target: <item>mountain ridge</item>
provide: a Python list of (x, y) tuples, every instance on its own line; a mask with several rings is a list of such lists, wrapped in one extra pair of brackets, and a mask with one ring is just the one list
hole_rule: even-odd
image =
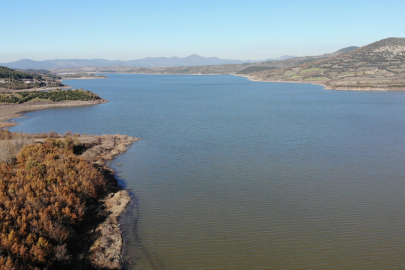
[(185, 66), (208, 65), (237, 64), (241, 64), (250, 61), (239, 60), (221, 59), (217, 57), (203, 57), (196, 54), (193, 54), (186, 57), (148, 57), (140, 59), (122, 61), (122, 60), (91, 59), (58, 59), (37, 61), (29, 59), (22, 59), (17, 61), (6, 63), (0, 63), (1, 66), (6, 66), (10, 68), (21, 69), (41, 69), (62, 68), (66, 68), (88, 66), (128, 66), (141, 67), (164, 66)]
[[(104, 72), (127, 73), (165, 74), (245, 74), (260, 70), (283, 68), (296, 65), (303, 62), (309, 62), (327, 58), (336, 55), (342, 54), (341, 50), (332, 53), (328, 53), (323, 55), (288, 58), (284, 60), (276, 60), (257, 62), (249, 62), (241, 64), (210, 65), (190, 66), (164, 67), (154, 66), (156, 67), (148, 67), (116, 66), (102, 66), (66, 68), (60, 68), (48, 69), (55, 73), (71, 73), (94, 72)], [(344, 49), (352, 48), (351, 49), (358, 47), (353, 46)]]
[(179, 57), (175, 56), (171, 57), (148, 57), (140, 59), (130, 60), (117, 60), (95, 59), (63, 59), (43, 60), (39, 61), (28, 59), (22, 59), (17, 61), (6, 63), (0, 63), (0, 65), (15, 69), (49, 69), (64, 68), (87, 67), (97, 67), (102, 66), (106, 67), (111, 66), (125, 66), (145, 68), (156, 67), (170, 67), (193, 66), (220, 65), (240, 64), (249, 63), (254, 63), (285, 60), (293, 58), (297, 58), (297, 56), (287, 55), (283, 55), (277, 58), (270, 58), (263, 60), (237, 60), (223, 59), (216, 57), (203, 57), (197, 54), (193, 54), (185, 57)]

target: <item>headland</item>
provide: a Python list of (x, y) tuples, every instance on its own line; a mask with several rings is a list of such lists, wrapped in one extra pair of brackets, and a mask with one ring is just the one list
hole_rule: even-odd
[[(55, 140), (64, 140), (64, 138), (73, 138), (75, 143), (75, 153), (80, 159), (84, 159), (100, 172), (103, 177), (106, 189), (100, 194), (96, 204), (90, 207), (89, 214), (85, 216), (77, 232), (75, 250), (70, 254), (69, 264), (76, 269), (86, 269), (95, 267), (99, 269), (122, 269), (122, 238), (118, 223), (118, 218), (131, 199), (128, 193), (119, 186), (114, 176), (115, 172), (105, 164), (110, 160), (126, 151), (128, 146), (139, 140), (137, 138), (125, 135), (94, 135), (66, 134), (62, 135), (55, 132), (51, 132), (43, 134), (26, 134), (19, 136), (25, 136), (29, 144), (46, 143), (48, 138)], [(30, 95), (36, 95), (36, 93), (29, 94), (25, 91), (23, 95), (15, 91), (3, 95), (9, 99), (13, 97), (20, 98), (13, 103), (6, 103), (0, 104), (0, 129), (15, 125), (11, 120), (18, 117), (22, 117), (24, 113), (43, 109), (95, 105), (109, 102), (89, 92), (81, 90), (76, 93), (70, 90), (70, 94), (81, 94), (85, 92), (93, 98), (89, 100), (66, 100), (52, 101), (50, 96), (49, 101), (32, 97), (27, 103), (22, 99)], [(5, 145), (13, 141), (13, 133), (7, 138), (1, 138), (0, 143)], [(54, 91), (55, 95), (61, 95), (65, 91)]]

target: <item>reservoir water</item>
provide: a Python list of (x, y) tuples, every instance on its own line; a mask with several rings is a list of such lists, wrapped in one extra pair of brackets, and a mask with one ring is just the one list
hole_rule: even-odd
[(110, 164), (117, 171), (120, 181), (135, 197), (120, 220), (125, 239), (126, 269), (378, 269), (405, 268), (405, 92), (375, 92), (331, 91), (315, 85), (253, 82), (241, 77), (225, 76), (200, 76), (105, 74), (110, 78), (103, 80), (74, 80), (64, 81), (67, 85), (92, 91), (109, 100), (106, 104), (73, 108), (51, 109), (28, 113), (26, 118), (16, 119), (20, 126), (12, 127), (12, 131), (39, 132), (51, 131), (96, 134), (125, 134), (143, 138)]

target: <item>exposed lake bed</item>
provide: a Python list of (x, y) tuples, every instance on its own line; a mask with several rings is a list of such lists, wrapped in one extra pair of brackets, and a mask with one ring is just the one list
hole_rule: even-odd
[(67, 81), (69, 85), (86, 88), (111, 102), (99, 105), (74, 108), (60, 108), (29, 113), (27, 118), (17, 119), (20, 126), (12, 127), (11, 131), (46, 132), (52, 130), (62, 133), (68, 131), (93, 134), (118, 133), (144, 138), (110, 164), (120, 173), (122, 183), (135, 197), (119, 222), (124, 233), (125, 256), (129, 269), (324, 269), (347, 269), (392, 268), (404, 265), (405, 215), (404, 211), (405, 171), (404, 167), (405, 93), (327, 91), (315, 85), (251, 82), (244, 78), (228, 76), (198, 76), (109, 74), (109, 80)]

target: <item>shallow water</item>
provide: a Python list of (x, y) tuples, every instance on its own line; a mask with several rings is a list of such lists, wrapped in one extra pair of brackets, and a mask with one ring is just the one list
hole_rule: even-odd
[(195, 76), (108, 74), (107, 80), (69, 80), (64, 83), (90, 90), (109, 100), (106, 104), (74, 108), (51, 109), (29, 113), (29, 117), (16, 120), (23, 125), (12, 128), (13, 131), (46, 132), (52, 130), (63, 133), (67, 131), (92, 134), (121, 133), (144, 138), (112, 162), (122, 184), (131, 189), (134, 199), (120, 221), (125, 237), (125, 254), (128, 269), (374, 269), (403, 268), (405, 264), (405, 193), (405, 140), (405, 92), (372, 92), (330, 91), (314, 85), (252, 82), (240, 77), (226, 76)]

